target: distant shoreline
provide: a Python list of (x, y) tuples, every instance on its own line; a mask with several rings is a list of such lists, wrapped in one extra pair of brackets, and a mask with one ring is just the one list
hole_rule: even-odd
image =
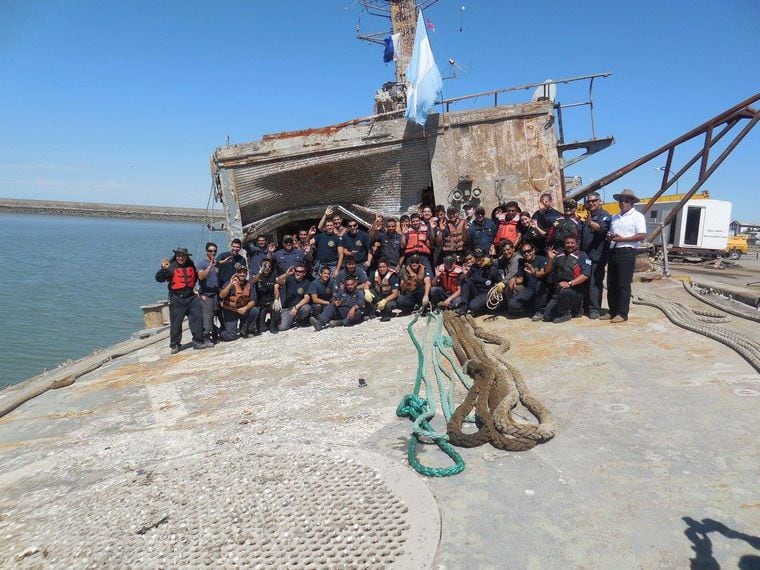
[(185, 208), (177, 207), (113, 204), (59, 201), (0, 198), (0, 213), (8, 213), (100, 217), (135, 219), (144, 220), (162, 220), (196, 222), (206, 223), (223, 219), (220, 213), (216, 211), (212, 221), (209, 211), (198, 208)]

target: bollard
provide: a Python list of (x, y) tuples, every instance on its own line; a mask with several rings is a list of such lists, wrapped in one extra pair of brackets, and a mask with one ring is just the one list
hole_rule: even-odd
[(164, 318), (163, 311), (164, 303), (157, 303), (155, 304), (146, 305), (139, 307), (142, 309), (146, 328), (158, 328), (164, 326)]

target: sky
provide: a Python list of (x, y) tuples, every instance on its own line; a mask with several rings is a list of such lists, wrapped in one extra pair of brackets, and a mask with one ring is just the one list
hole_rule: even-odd
[[(369, 15), (356, 0), (142, 1), (0, 0), (0, 197), (206, 207), (210, 194), (209, 156), (229, 136), (231, 144), (256, 140), (264, 134), (327, 125), (371, 114), (374, 90), (395, 76), (393, 65), (382, 63), (382, 47), (355, 39), (357, 27), (364, 33), (389, 30), (389, 21)], [(456, 78), (444, 80), (444, 98), (591, 73), (613, 72), (611, 77), (595, 81), (593, 93), (597, 136), (615, 136), (616, 145), (567, 169), (565, 174), (593, 181), (651, 151), (760, 91), (760, 3), (755, 0), (610, 2), (579, 0), (572, 2), (492, 0), (439, 1), (424, 13), (434, 26), (429, 39), (443, 76), (451, 75), (450, 57), (457, 61)], [(705, 184), (712, 197), (733, 201), (735, 219), (760, 222), (760, 130), (757, 126)], [(659, 188), (663, 157), (604, 189), (607, 196), (627, 187), (646, 197)], [(566, 140), (590, 137), (588, 108), (566, 110)], [(588, 85), (559, 86), (558, 100), (564, 104), (586, 101)], [(689, 158), (700, 146), (698, 142), (676, 155), (675, 166)], [(504, 101), (528, 101), (531, 92), (522, 91)], [(693, 177), (678, 183), (682, 192), (693, 184)]]

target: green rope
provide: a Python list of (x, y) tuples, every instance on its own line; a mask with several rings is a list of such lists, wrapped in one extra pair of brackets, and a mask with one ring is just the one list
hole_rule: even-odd
[[(420, 316), (416, 314), (407, 327), (407, 331), (417, 352), (417, 369), (413, 394), (408, 394), (403, 397), (397, 408), (396, 413), (398, 417), (409, 417), (413, 422), (413, 431), (408, 444), (408, 462), (419, 473), (427, 476), (442, 477), (454, 475), (463, 472), (465, 465), (463, 460), (448, 440), (448, 434), (435, 432), (429, 422), (435, 416), (435, 401), (432, 383), (426, 374), (426, 365), (425, 350), (418, 340), (413, 329)], [(422, 437), (431, 440), (456, 464), (446, 468), (434, 468), (423, 466), (416, 456), (418, 443), (422, 442)], [(448, 422), (453, 406), (453, 394), (447, 396), (438, 373), (439, 365), (434, 370), (440, 393), (441, 405)], [(440, 315), (433, 316), (428, 315), (423, 343), (428, 346), (427, 339), (432, 319), (440, 325)], [(440, 336), (440, 326), (436, 326), (432, 346), (436, 347), (442, 342)], [(420, 390), (424, 380), (427, 399), (419, 398)], [(438, 361), (434, 349), (434, 362)]]

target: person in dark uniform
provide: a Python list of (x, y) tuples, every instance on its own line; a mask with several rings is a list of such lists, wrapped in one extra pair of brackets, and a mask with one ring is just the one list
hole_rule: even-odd
[(206, 253), (206, 257), (197, 263), (199, 297), (203, 311), (203, 339), (214, 341), (218, 336), (218, 330), (214, 323), (214, 319), (218, 312), (219, 308), (219, 298), (218, 294), (222, 284), (219, 283), (217, 262), (215, 257), (217, 252), (217, 245), (212, 242), (208, 242), (205, 247)]
[(311, 316), (315, 318), (319, 317), (323, 309), (329, 304), (333, 297), (334, 292), (337, 287), (329, 267), (324, 267), (320, 270), (318, 278), (311, 283), (308, 290), (310, 296), (311, 306)]
[(284, 286), (275, 285), (275, 299), (281, 300), (280, 323), (278, 327), (280, 331), (288, 330), (294, 325), (300, 326), (306, 323), (311, 313), (310, 298), (308, 291), (310, 283), (306, 278), (306, 270), (304, 264), (300, 263), (287, 271), (293, 271), (285, 279)]
[(316, 272), (319, 273), (321, 267), (329, 267), (333, 273), (333, 277), (337, 277), (342, 265), (342, 252), (340, 246), (341, 238), (335, 234), (335, 228), (332, 219), (327, 219), (324, 224), (324, 232), (318, 233), (312, 238), (312, 246), (314, 250), (314, 257), (315, 261), (314, 266)]
[(532, 321), (542, 321), (547, 299), (547, 290), (544, 270), (546, 263), (546, 257), (537, 255), (535, 245), (525, 242), (521, 248), (521, 258), (518, 263), (517, 274), (515, 278), (516, 288), (514, 293), (508, 300), (508, 310), (510, 314), (521, 314), (525, 312), (533, 312)]
[(260, 334), (265, 329), (267, 318), (269, 318), (269, 331), (275, 335), (278, 331), (279, 312), (274, 309), (275, 294), (274, 289), (277, 282), (277, 277), (273, 270), (272, 263), (269, 259), (263, 260), (259, 272), (250, 280), (256, 289), (257, 305), (259, 312), (258, 324), (254, 334)]
[(555, 288), (554, 293), (545, 310), (543, 320), (558, 323), (569, 321), (574, 313), (582, 307), (586, 284), (591, 272), (591, 262), (586, 253), (578, 250), (578, 239), (572, 235), (565, 238), (563, 253), (558, 254), (553, 250), (549, 250), (545, 271), (549, 276), (549, 281)]
[(343, 256), (344, 260), (350, 257), (354, 258), (358, 265), (366, 271), (370, 267), (372, 260), (371, 247), (372, 243), (368, 233), (360, 229), (358, 222), (352, 220), (348, 222), (347, 231), (341, 238), (341, 246), (343, 249)]
[(539, 199), (539, 208), (532, 214), (532, 219), (537, 223), (533, 226), (540, 235), (545, 242), (546, 240), (546, 235), (556, 219), (562, 216), (562, 213), (553, 208), (553, 198), (551, 194), (547, 193), (542, 193)]
[(544, 236), (540, 234), (536, 228), (537, 222), (531, 218), (530, 212), (524, 211), (520, 213), (518, 225), (518, 230), (520, 234), (520, 244), (524, 244), (528, 243), (532, 245), (536, 251), (537, 254), (543, 254), (545, 247), (545, 241)]
[(486, 213), (484, 207), (478, 207), (475, 212), (475, 219), (470, 225), (468, 231), (470, 244), (473, 249), (481, 249), (486, 255), (490, 251), (496, 234), (497, 228), (495, 224), (492, 220), (485, 217)]
[(322, 311), (319, 317), (310, 319), (310, 323), (314, 326), (315, 331), (321, 330), (335, 319), (334, 326), (352, 326), (363, 321), (364, 315), (363, 308), (365, 304), (364, 293), (356, 288), (356, 282), (354, 278), (348, 277), (345, 282), (343, 289), (338, 288), (334, 291), (333, 298), (330, 303)]
[(247, 338), (249, 333), (257, 329), (257, 322), (260, 310), (256, 307), (256, 290), (248, 279), (248, 270), (244, 264), (237, 264), (235, 268), (235, 274), (227, 284), (221, 289), (219, 294), (221, 301), (222, 317), (224, 328), (220, 336), (221, 341), (228, 342), (238, 339), (238, 325), (241, 337)]
[(356, 260), (352, 257), (347, 257), (345, 260), (345, 267), (341, 270), (336, 279), (338, 286), (342, 286), (347, 277), (352, 277), (356, 280), (357, 288), (362, 290), (369, 289), (370, 284), (366, 273), (363, 268), (358, 265)]
[(397, 275), (390, 271), (388, 262), (384, 259), (380, 259), (373, 279), (372, 292), (375, 301), (374, 306), (375, 310), (381, 315), (381, 322), (386, 322), (390, 320), (393, 314), (393, 310), (397, 308), (397, 300), (400, 294), (400, 283)]
[(577, 202), (572, 199), (568, 199), (563, 202), (564, 214), (555, 220), (547, 233), (546, 240), (548, 249), (554, 249), (560, 251), (564, 248), (564, 241), (567, 236), (580, 236), (582, 225), (576, 213)]
[(276, 270), (278, 276), (286, 273), (289, 268), (294, 267), (305, 262), (306, 252), (295, 248), (292, 236), (285, 236), (282, 241), (282, 249), (276, 251), (272, 256)]
[(427, 306), (430, 302), (430, 293), (432, 286), (432, 273), (424, 264), (419, 255), (415, 254), (409, 258), (407, 265), (402, 269), (400, 289), (401, 294), (397, 302), (398, 307), (405, 313), (409, 313), (413, 310), (415, 306)]
[(235, 272), (235, 265), (239, 263), (246, 264), (246, 260), (244, 256), (240, 254), (242, 243), (241, 239), (236, 238), (231, 241), (230, 247), (230, 251), (224, 252), (218, 255), (216, 259), (218, 263), (218, 276), (220, 287), (230, 281)]
[(607, 263), (609, 251), (609, 242), (607, 238), (607, 233), (610, 229), (611, 215), (602, 208), (600, 194), (592, 193), (586, 197), (585, 204), (588, 214), (582, 228), (580, 249), (586, 253), (591, 260), (591, 272), (585, 295), (584, 305), (588, 311), (588, 319), (599, 319), (601, 315), (601, 307), (604, 287), (605, 269)]
[(211, 340), (203, 341), (203, 315), (201, 303), (194, 290), (197, 280), (197, 270), (186, 247), (173, 250), (174, 255), (171, 261), (165, 258), (161, 260), (161, 267), (154, 277), (157, 282), (168, 282), (170, 323), (170, 347), (172, 355), (178, 353), (181, 347), (182, 327), (182, 321), (187, 315), (192, 336), (192, 345), (194, 349), (203, 349), (213, 347)]
[(383, 218), (381, 214), (376, 214), (375, 222), (371, 228), (369, 235), (372, 242), (379, 244), (379, 257), (387, 262), (391, 271), (397, 274), (400, 272), (401, 266), (402, 253), (405, 246), (405, 241), (403, 235), (397, 232), (397, 222), (395, 218), (388, 218), (385, 222), (385, 229), (383, 232)]
[(261, 266), (261, 262), (266, 259), (272, 260), (272, 256), (274, 247), (271, 247), (265, 235), (261, 234), (256, 237), (255, 243), (248, 242), (244, 246), (248, 254), (248, 263), (250, 277), (258, 273)]
[(486, 307), (487, 295), (490, 290), (500, 279), (498, 268), (482, 249), (478, 248), (473, 251), (473, 264), (463, 274), (463, 280), (461, 288), (461, 295), (463, 303), (457, 311), (460, 314), (465, 314), (469, 309), (474, 315), (483, 312)]

